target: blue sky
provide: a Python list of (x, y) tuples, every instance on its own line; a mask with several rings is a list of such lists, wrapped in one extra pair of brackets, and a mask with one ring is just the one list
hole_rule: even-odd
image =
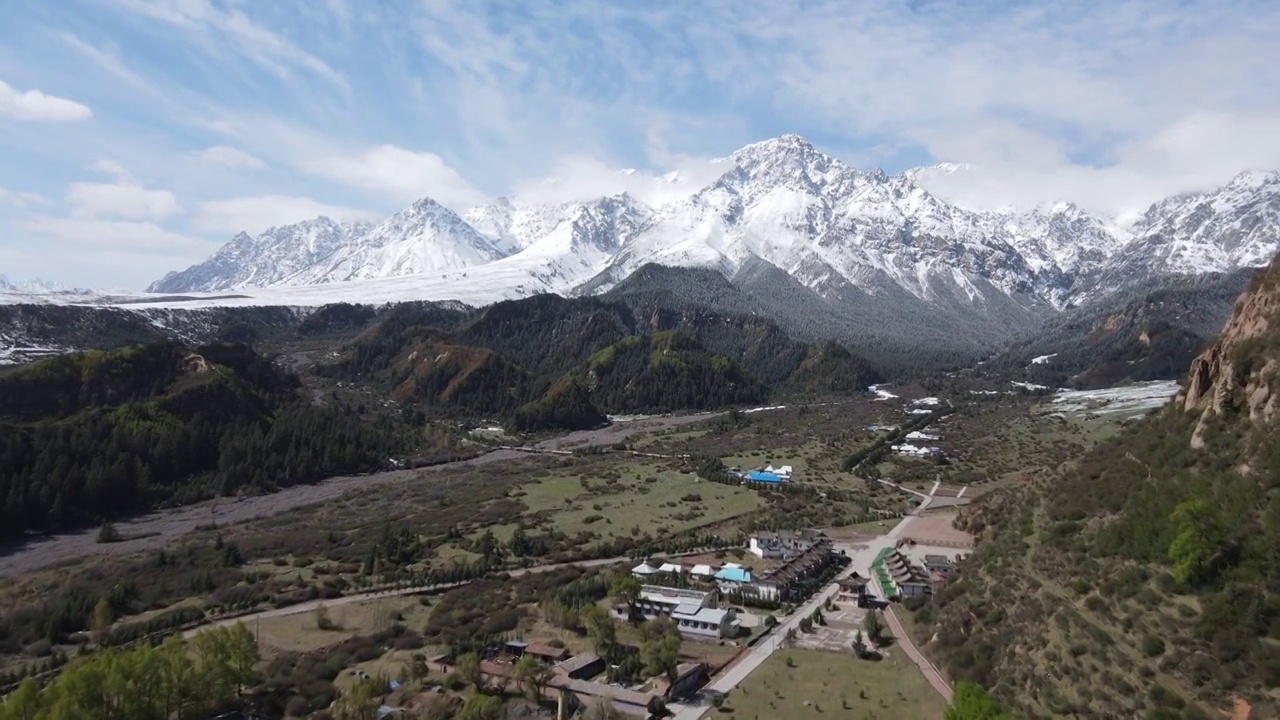
[(380, 218), (425, 195), (460, 210), (494, 195), (547, 190), (542, 178), (557, 177), (554, 193), (572, 196), (621, 190), (615, 168), (633, 167), (654, 175), (676, 169), (697, 178), (707, 161), (754, 141), (794, 131), (855, 166), (893, 171), (937, 161), (970, 162), (975, 168), (935, 188), (958, 202), (985, 207), (1069, 199), (1104, 213), (1128, 213), (1166, 194), (1219, 184), (1246, 167), (1280, 168), (1280, 2), (1122, 2), (1032, 3), (806, 0), (450, 2), (443, 0), (10, 0), (0, 4), (0, 273), (16, 279), (40, 276), (83, 286), (138, 288), (167, 271), (201, 260), (235, 233), (325, 214), (354, 218)]

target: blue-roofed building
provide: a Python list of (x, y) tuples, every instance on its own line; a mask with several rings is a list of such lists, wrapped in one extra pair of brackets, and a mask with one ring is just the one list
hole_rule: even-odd
[(715, 578), (720, 581), (736, 583), (748, 583), (752, 582), (752, 578), (751, 574), (746, 568), (727, 566), (718, 571), (715, 575)]
[(746, 473), (744, 477), (747, 481), (753, 482), (776, 483), (781, 483), (786, 480), (780, 475), (759, 470), (751, 470)]

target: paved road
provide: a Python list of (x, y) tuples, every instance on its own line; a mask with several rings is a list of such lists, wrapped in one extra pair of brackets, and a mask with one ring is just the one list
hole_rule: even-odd
[[(858, 546), (844, 548), (851, 558), (851, 563), (845, 571), (798, 610), (784, 623), (779, 624), (770, 635), (748, 651), (711, 681), (704, 689), (720, 693), (726, 693), (733, 689), (785, 644), (785, 638), (789, 630), (798, 629), (802, 620), (824, 605), (838, 590), (838, 580), (856, 571), (867, 576), (872, 562), (881, 548), (893, 545), (904, 530), (912, 516), (906, 516), (887, 533)], [(673, 704), (669, 706), (675, 713), (673, 720), (699, 720), (708, 710), (709, 705), (697, 704)]]

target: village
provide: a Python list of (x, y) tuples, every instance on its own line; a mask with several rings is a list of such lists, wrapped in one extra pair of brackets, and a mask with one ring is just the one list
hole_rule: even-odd
[[(911, 647), (893, 616), (893, 603), (926, 599), (946, 585), (954, 567), (972, 548), (972, 538), (950, 527), (950, 516), (910, 515), (881, 536), (832, 535), (816, 530), (754, 532), (747, 540), (740, 561), (716, 561), (715, 553), (647, 558), (617, 572), (605, 617), (614, 627), (606, 632), (619, 637), (630, 628), (665, 627), (679, 634), (679, 659), (665, 672), (630, 683), (616, 681), (616, 649), (570, 647), (559, 637), (530, 634), (484, 648), (473, 666), (464, 658), (440, 654), (425, 659), (428, 673), (444, 679), (460, 673), (490, 693), (528, 687), (535, 699), (523, 717), (595, 717), (603, 705), (629, 718), (697, 720), (750, 673), (778, 652), (791, 648), (866, 658), (891, 645)], [(427, 682), (428, 691), (402, 706), (383, 704), (378, 717), (417, 717), (449, 681)], [(935, 672), (924, 658), (910, 650), (922, 672)], [(710, 648), (722, 650), (709, 662), (704, 651)], [(400, 689), (402, 681), (389, 681), (388, 691)]]

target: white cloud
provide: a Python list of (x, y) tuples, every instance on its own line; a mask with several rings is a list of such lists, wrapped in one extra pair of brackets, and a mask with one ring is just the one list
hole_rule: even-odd
[(18, 208), (22, 208), (34, 205), (42, 205), (47, 203), (47, 199), (42, 194), (34, 192), (17, 191), (13, 191), (0, 187), (0, 203), (7, 204)]
[[(140, 14), (202, 36), (214, 33), (234, 43), (245, 56), (280, 77), (288, 77), (292, 69), (305, 70), (339, 87), (346, 88), (346, 81), (342, 74), (316, 56), (302, 49), (283, 36), (253, 21), (243, 12), (235, 7), (219, 8), (208, 0), (116, 0), (117, 4)], [(225, 47), (218, 43), (207, 43), (207, 50), (220, 55), (225, 53)]]
[(1175, 8), (1155, 0), (1092, 4), (1025, 5), (998, 12), (968, 4), (806, 2), (804, 7), (782, 0), (767, 13), (736, 18), (728, 8), (681, 17), (688, 26), (705, 80), (730, 88), (739, 102), (769, 97), (772, 112), (846, 145), (877, 146), (898, 158), (923, 155), (978, 166), (978, 170), (938, 179), (938, 191), (975, 205), (990, 206), (1069, 199), (1101, 212), (1128, 213), (1165, 195), (1220, 184), (1249, 165), (1276, 167), (1277, 121), (1280, 117), (1280, 64), (1273, 62), (1280, 37), (1280, 7), (1274, 4), (1189, 2)]
[(205, 258), (218, 248), (219, 243), (170, 231), (152, 222), (144, 222), (39, 216), (15, 224), (11, 232), (27, 236), (28, 243), (0, 248), (0, 259), (6, 268), (22, 277), (49, 277), (68, 286), (102, 288), (143, 288), (151, 281), (176, 267), (184, 267)]
[(276, 195), (263, 195), (202, 202), (198, 207), (192, 225), (197, 232), (208, 233), (233, 234), (242, 231), (256, 233), (273, 226), (285, 225), (324, 216), (339, 220), (376, 220), (382, 218), (378, 214), (352, 208), (326, 204), (307, 197)]
[(0, 116), (26, 121), (68, 121), (83, 120), (92, 117), (92, 112), (89, 107), (71, 100), (46, 94), (34, 89), (21, 92), (0, 79)]
[(337, 156), (302, 162), (300, 166), (305, 171), (326, 177), (349, 186), (391, 193), (397, 200), (408, 201), (429, 197), (453, 209), (465, 208), (484, 200), (485, 196), (473, 187), (455, 170), (433, 153), (412, 151), (390, 145), (379, 145), (355, 155)]
[(147, 189), (122, 180), (116, 183), (93, 183), (77, 182), (70, 185), (67, 192), (67, 199), (72, 207), (74, 216), (95, 218), (106, 216), (132, 219), (159, 220), (181, 213), (182, 209), (173, 193), (169, 191)]
[(92, 171), (122, 179), (128, 177), (128, 173), (124, 165), (117, 161), (106, 159), (99, 159), (91, 164), (88, 168)]
[(235, 131), (235, 126), (230, 122), (226, 120), (216, 120), (198, 119), (193, 122), (198, 126), (219, 134), (226, 135), (232, 135)]
[(135, 252), (141, 250), (156, 251), (170, 253), (184, 253), (196, 250), (211, 249), (217, 245), (202, 239), (171, 232), (151, 222), (141, 222), (80, 218), (36, 217), (24, 221), (18, 226), (24, 231), (55, 243), (54, 250), (64, 249), (69, 246), (102, 250), (117, 249)]
[(592, 157), (583, 155), (569, 155), (557, 159), (550, 177), (519, 183), (513, 193), (522, 201), (536, 203), (579, 201), (626, 192), (644, 203), (657, 206), (686, 198), (700, 190), (727, 171), (723, 161), (684, 157), (670, 157), (659, 173), (632, 169), (622, 170)]
[[(989, 151), (995, 144), (986, 144), (987, 152), (971, 152), (962, 156), (987, 159), (958, 172), (925, 177), (920, 184), (942, 197), (967, 207), (988, 208), (1003, 205), (1023, 207), (1065, 199), (1100, 213), (1127, 219), (1159, 200), (1178, 193), (1219, 187), (1245, 169), (1280, 169), (1280, 135), (1272, 130), (1280, 126), (1280, 113), (1237, 114), (1194, 113), (1158, 130), (1151, 136), (1122, 143), (1115, 149), (1115, 161), (1099, 168), (1071, 162), (1058, 147), (1026, 137), (1013, 140), (1009, 150), (1023, 149), (1023, 154)], [(978, 139), (975, 147), (983, 147), (984, 140)]]
[(198, 157), (205, 162), (212, 164), (235, 168), (260, 169), (265, 168), (266, 164), (261, 160), (245, 151), (229, 146), (213, 146), (197, 153)]

